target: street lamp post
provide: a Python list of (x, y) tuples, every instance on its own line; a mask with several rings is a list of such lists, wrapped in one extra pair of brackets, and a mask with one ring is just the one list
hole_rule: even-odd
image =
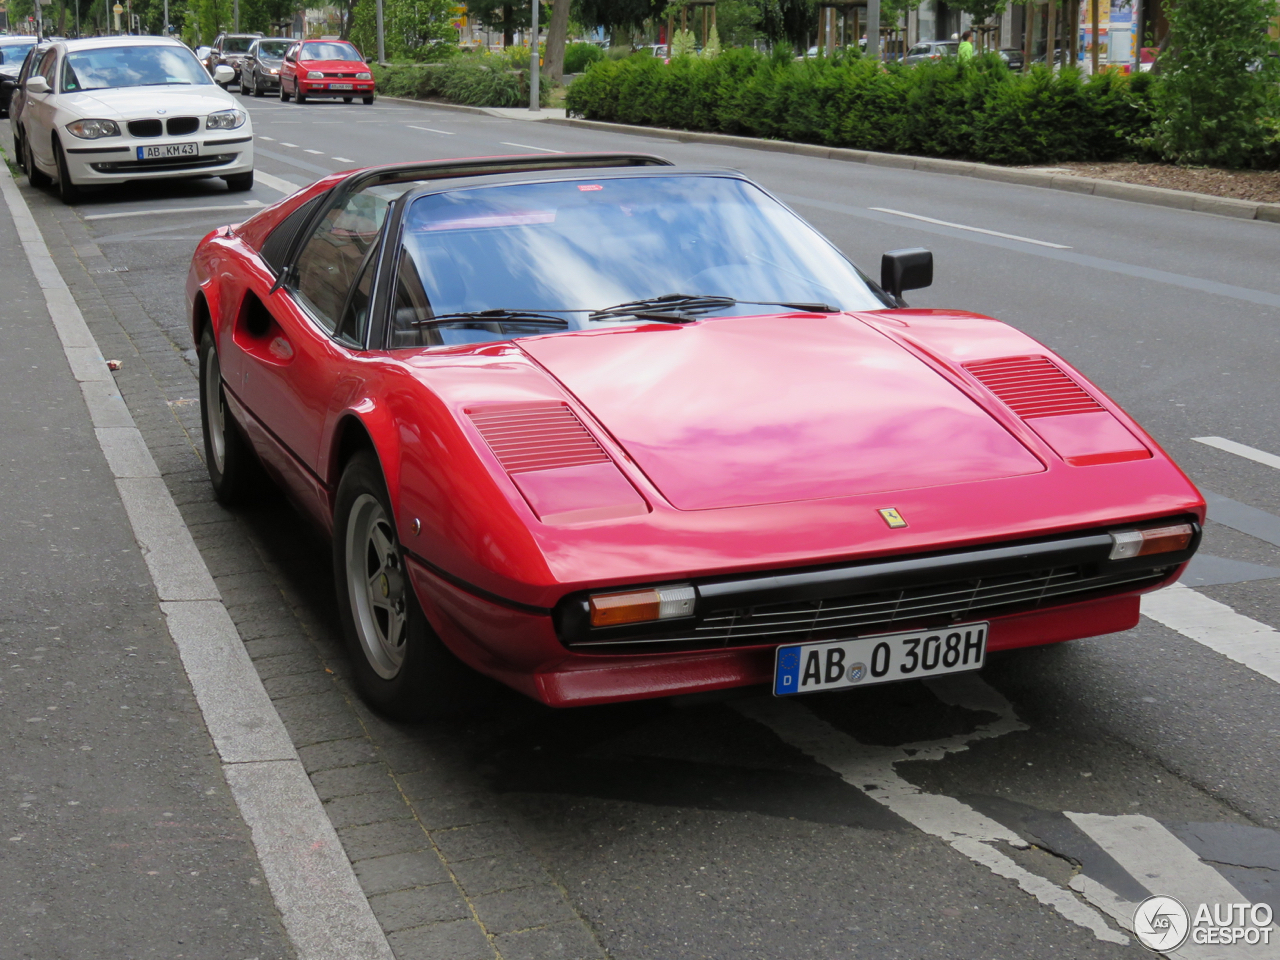
[(376, 0), (377, 55), (379, 65), (385, 65), (385, 45), (384, 22), (384, 13), (383, 0)]
[[(530, 91), (530, 112), (540, 112), (540, 59), (538, 41), (539, 26), (538, 17), (540, 0), (532, 0), (531, 23)], [(560, 0), (560, 2), (567, 2), (567, 0)]]
[(868, 0), (867, 7), (867, 56), (876, 59), (880, 59), (880, 0)]

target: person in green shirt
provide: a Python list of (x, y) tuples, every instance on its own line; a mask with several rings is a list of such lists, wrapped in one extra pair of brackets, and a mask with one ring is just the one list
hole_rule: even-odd
[(957, 53), (960, 60), (967, 60), (975, 57), (975, 49), (972, 40), (972, 31), (967, 30), (962, 34)]

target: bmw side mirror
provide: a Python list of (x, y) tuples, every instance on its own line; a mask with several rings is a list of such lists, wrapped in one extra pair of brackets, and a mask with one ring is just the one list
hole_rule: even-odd
[(50, 88), (46, 79), (41, 76), (31, 76), (26, 82), (25, 88), (28, 93), (37, 94), (43, 94), (48, 92)]
[(221, 64), (215, 67), (213, 75), (214, 80), (219, 83), (229, 83), (233, 81), (235, 77), (235, 70), (230, 66), (225, 64)]
[(933, 256), (930, 250), (922, 248), (906, 248), (883, 253), (881, 268), (881, 287), (896, 298), (900, 298), (903, 291), (930, 287), (933, 280)]

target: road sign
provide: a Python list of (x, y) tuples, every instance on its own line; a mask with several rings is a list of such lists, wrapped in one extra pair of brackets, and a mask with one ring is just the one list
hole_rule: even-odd
[[(123, 13), (125, 8), (122, 4), (117, 3), (112, 7), (113, 13), (118, 15)], [(42, 0), (42, 2), (49, 2), (49, 0)]]

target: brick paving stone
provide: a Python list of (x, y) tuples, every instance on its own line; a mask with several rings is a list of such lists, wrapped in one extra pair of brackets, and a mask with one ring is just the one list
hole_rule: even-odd
[(480, 919), (490, 934), (502, 934), (558, 922), (578, 920), (577, 915), (565, 900), (560, 890), (549, 884), (541, 884), (472, 898), (472, 904)]
[(432, 839), (438, 845), (448, 861), (473, 859), (507, 853), (520, 848), (519, 841), (505, 824), (493, 822), (433, 832)]
[(509, 933), (493, 938), (504, 960), (601, 960), (605, 955), (596, 939), (581, 921), (575, 920), (556, 924), (538, 929)]
[(310, 778), (322, 802), (340, 798), (394, 788), (395, 784), (383, 763), (369, 763), (360, 765), (319, 772)]
[(382, 790), (384, 791), (354, 795), (325, 802), (324, 807), (335, 829), (366, 824), (372, 824), (413, 818), (412, 810), (396, 790)]
[(366, 895), (371, 896), (446, 882), (450, 880), (449, 872), (433, 849), (415, 852), (396, 854), (359, 861), (355, 866), (357, 876)]
[(428, 849), (430, 845), (427, 835), (415, 820), (399, 820), (390, 822), (344, 828), (337, 832), (349, 858), (352, 862), (375, 857), (381, 857), (397, 853), (405, 853)]
[[(323, 668), (316, 656), (309, 654), (300, 654), (262, 658), (255, 661), (255, 666), (260, 676), (264, 679), (304, 674), (314, 672), (323, 672)], [(273, 635), (280, 636), (283, 632), (286, 625), (282, 625), (281, 632)]]
[[(246, 641), (245, 647), (251, 659), (257, 660), (265, 658), (291, 655), (298, 656), (310, 656), (314, 659), (314, 653), (310, 643), (298, 635), (290, 636), (285, 635)], [(222, 585), (219, 581), (218, 586), (222, 592)]]
[(335, 683), (334, 677), (321, 669), (315, 672), (264, 679), (264, 686), (269, 696), (273, 701), (292, 697), (311, 695), (334, 689)]
[(309, 774), (376, 761), (377, 755), (373, 746), (364, 736), (298, 748), (298, 753), (304, 768)]
[(391, 934), (388, 939), (397, 960), (495, 960), (496, 954), (494, 948), (475, 923), (469, 919), (431, 925)]
[(453, 862), (449, 866), (468, 897), (478, 897), (499, 891), (539, 884), (550, 884), (551, 880), (537, 860), (530, 855), (522, 856), (501, 855)]
[(369, 902), (385, 931), (390, 933), (443, 921), (466, 919), (472, 917), (469, 908), (452, 882), (442, 882), (423, 887), (371, 896)]
[(442, 762), (429, 756), (428, 750), (418, 750), (419, 769), (401, 774), (398, 778), (402, 789), (411, 800), (470, 794), (487, 788), (487, 781), (473, 767), (460, 762)]
[(476, 824), (501, 819), (502, 814), (495, 800), (490, 796), (479, 793), (420, 799), (412, 801), (414, 811), (425, 827), (434, 830)]
[(299, 700), (312, 699), (317, 695), (309, 695), (308, 697), (288, 698), (274, 702), (296, 747), (301, 747), (332, 740), (348, 739), (360, 735), (362, 730), (358, 722), (348, 711), (341, 710), (327, 716), (310, 716), (290, 717), (286, 715), (289, 706)]

